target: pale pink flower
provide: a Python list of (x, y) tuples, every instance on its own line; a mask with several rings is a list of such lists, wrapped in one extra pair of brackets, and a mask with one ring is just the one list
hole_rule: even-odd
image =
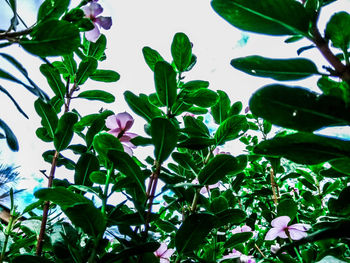
[[(200, 192), (201, 194), (205, 194), (209, 192), (207, 191), (213, 189), (220, 187), (220, 182), (217, 183), (212, 185), (204, 186), (201, 188)], [(199, 184), (199, 182), (197, 178), (196, 178), (190, 183), (195, 184)]]
[(81, 8), (84, 12), (85, 13), (85, 17), (89, 18), (93, 23), (95, 28), (89, 31), (85, 32), (85, 36), (87, 40), (92, 42), (96, 42), (100, 36), (100, 31), (99, 27), (101, 27), (106, 30), (110, 29), (112, 25), (112, 21), (111, 17), (97, 16), (103, 12), (103, 10), (102, 6), (94, 1), (86, 5)]
[(126, 112), (122, 112), (124, 113), (119, 113), (115, 115), (108, 116), (105, 123), (106, 127), (111, 129), (107, 132), (117, 137), (123, 145), (124, 149), (125, 152), (132, 156), (133, 152), (131, 148), (136, 148), (136, 146), (131, 143), (130, 140), (138, 136), (137, 134), (133, 133), (127, 132), (132, 126), (134, 122), (134, 120), (132, 116), (128, 113)]
[(237, 262), (240, 263), (255, 263), (253, 256), (249, 256), (245, 255), (238, 251), (234, 249), (233, 248), (232, 252), (227, 255), (223, 256), (221, 261), (225, 260), (226, 259), (237, 259)]
[(167, 248), (167, 244), (163, 243), (161, 243), (160, 247), (154, 252), (155, 256), (160, 259), (160, 263), (170, 263), (170, 258), (175, 251), (174, 249), (169, 249)]
[(293, 240), (298, 240), (303, 238), (307, 236), (306, 230), (310, 230), (311, 226), (307, 224), (295, 224), (288, 226), (288, 222), (289, 223), (291, 219), (287, 216), (281, 216), (272, 220), (271, 224), (273, 228), (268, 231), (265, 237), (265, 240), (273, 240), (277, 238), (277, 237), (286, 238), (290, 237)]
[(271, 245), (271, 248), (270, 249), (272, 253), (276, 254), (280, 248), (280, 246), (278, 243), (275, 245)]
[(235, 228), (232, 230), (231, 231), (232, 234), (235, 234), (245, 232), (252, 232), (252, 230), (249, 226), (245, 225), (244, 225), (241, 227), (239, 226)]
[(232, 155), (228, 152), (226, 152), (220, 151), (220, 150), (217, 146), (213, 151), (213, 155), (215, 156), (221, 154)]

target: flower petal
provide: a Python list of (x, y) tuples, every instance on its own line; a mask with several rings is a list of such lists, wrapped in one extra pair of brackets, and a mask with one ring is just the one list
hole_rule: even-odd
[(102, 28), (106, 30), (110, 29), (112, 25), (112, 21), (111, 17), (106, 17), (100, 16), (95, 19), (95, 23), (99, 24)]
[(124, 153), (125, 151), (128, 155), (132, 157), (133, 156), (133, 152), (131, 148), (128, 146), (124, 144), (122, 144), (124, 149)]
[(85, 32), (85, 36), (87, 40), (94, 43), (99, 39), (100, 35), (100, 31), (96, 25), (95, 23), (94, 25), (94, 29), (93, 29), (89, 31)]
[(93, 20), (95, 20), (96, 17), (103, 12), (103, 9), (101, 5), (97, 3), (93, 2), (89, 2), (91, 3), (80, 8), (84, 11), (85, 16)]
[(271, 228), (273, 229), (270, 229), (267, 233), (265, 237), (265, 240), (273, 240), (277, 238), (279, 235), (281, 238), (281, 234), (284, 234), (286, 239), (287, 237), (288, 236), (284, 233), (283, 229), (275, 228)]
[(117, 115), (111, 115), (107, 117), (105, 123), (106, 127), (112, 130), (115, 129), (119, 129), (119, 127), (117, 123)]
[(117, 129), (114, 129), (107, 132), (113, 135), (118, 138), (118, 137), (120, 133), (120, 129), (119, 128), (115, 128)]
[(298, 224), (294, 224), (289, 226), (288, 228), (289, 230), (291, 229), (295, 229), (301, 231), (309, 231), (307, 230), (311, 229), (311, 225), (307, 224), (304, 224), (300, 223)]
[(307, 236), (307, 233), (306, 232), (295, 229), (291, 228), (293, 229), (288, 229), (290, 237), (293, 240), (299, 240)]
[(287, 227), (289, 222), (290, 222), (290, 218), (287, 216), (280, 216), (276, 218), (271, 222), (272, 227), (279, 228), (281, 228), (282, 229)]
[(119, 127), (120, 128), (125, 131), (129, 130), (133, 124), (134, 123), (134, 119), (133, 118), (129, 113), (125, 112), (121, 113), (118, 113), (116, 116), (116, 120)]
[(161, 243), (159, 248), (154, 252), (157, 257), (160, 257), (166, 252), (167, 248), (167, 244), (165, 243)]
[(173, 249), (167, 249), (161, 256), (161, 258), (169, 259), (172, 255), (173, 253), (174, 255), (175, 250)]

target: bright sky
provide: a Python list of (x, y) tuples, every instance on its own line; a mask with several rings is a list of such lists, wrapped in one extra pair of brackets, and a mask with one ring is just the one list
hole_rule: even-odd
[[(130, 111), (123, 98), (124, 90), (130, 90), (136, 94), (143, 93), (148, 94), (154, 92), (153, 74), (144, 61), (141, 49), (146, 46), (156, 49), (166, 60), (171, 61), (170, 45), (175, 32), (182, 32), (186, 33), (193, 44), (193, 52), (197, 57), (197, 64), (190, 72), (185, 74), (185, 80), (205, 80), (210, 82), (210, 87), (214, 90), (223, 90), (229, 94), (232, 102), (239, 100), (246, 106), (251, 94), (263, 85), (274, 82), (270, 79), (256, 78), (235, 70), (230, 64), (230, 59), (254, 54), (274, 58), (286, 58), (297, 57), (296, 50), (301, 47), (311, 44), (305, 40), (292, 44), (284, 44), (285, 37), (271, 37), (260, 35), (243, 33), (230, 25), (215, 13), (211, 7), (209, 0), (129, 0), (125, 1), (107, 0), (98, 1), (105, 9), (102, 15), (112, 16), (113, 25), (110, 31), (105, 31), (108, 41), (107, 60), (100, 63), (100, 67), (117, 71), (121, 76), (120, 80), (113, 84), (101, 84), (91, 81), (86, 83), (86, 88), (98, 88), (102, 85), (116, 96), (116, 102), (112, 104), (104, 104), (82, 100), (73, 102), (72, 106), (77, 108), (82, 114), (95, 113), (102, 107), (110, 109), (117, 113), (123, 111)], [(48, 149), (49, 145), (36, 138), (35, 131), (40, 122), (33, 108), (34, 97), (22, 87), (5, 81), (0, 80), (0, 84), (8, 90), (16, 99), (30, 118), (30, 121), (21, 116), (7, 97), (0, 93), (0, 108), (2, 113), (0, 117), (13, 129), (19, 141), (20, 149), (19, 153), (11, 153), (4, 142), (0, 142), (0, 163), (13, 163), (20, 166), (19, 170), (23, 178), (28, 178), (20, 183), (20, 187), (32, 187), (37, 183), (30, 178), (35, 177), (42, 177), (39, 170), (44, 169), (49, 170), (50, 165), (42, 161), (41, 153)], [(27, 68), (32, 79), (41, 87), (50, 94), (46, 81), (38, 72), (38, 68), (41, 63), (39, 59), (29, 55), (19, 48), (12, 48), (11, 53)], [(19, 8), (19, 13), (29, 26), (35, 22), (35, 3), (40, 4), (39, 0), (18, 0)], [(324, 9), (321, 18), (320, 25), (322, 29), (326, 22), (334, 11), (349, 10), (350, 0), (340, 0)], [(308, 50), (301, 55), (315, 59), (322, 63), (327, 64), (316, 50)], [(0, 29), (8, 28), (8, 21), (12, 13), (3, 11), (0, 17)], [(316, 77), (293, 84), (315, 89)], [(144, 119), (136, 118), (133, 130), (143, 132)], [(0, 60), (0, 66), (20, 77)], [(5, 2), (1, 0), (0, 5), (1, 10), (9, 10)], [(139, 158), (145, 149), (137, 149), (136, 154)], [(238, 151), (231, 145), (228, 150), (233, 153)], [(10, 52), (7, 48), (0, 52)], [(65, 168), (61, 168), (61, 172), (66, 172)]]

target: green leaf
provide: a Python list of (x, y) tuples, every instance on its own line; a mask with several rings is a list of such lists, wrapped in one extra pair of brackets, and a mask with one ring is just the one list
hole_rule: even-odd
[(192, 47), (191, 43), (189, 39), (186, 34), (179, 32), (181, 33), (176, 33), (173, 39), (171, 46), (171, 52), (175, 65), (179, 72), (181, 72), (185, 71), (188, 67), (191, 61), (192, 55)]
[(281, 137), (276, 137), (272, 139), (261, 142), (254, 149), (254, 153), (275, 157), (284, 157), (297, 163), (306, 164), (316, 164), (328, 161), (333, 159), (345, 157), (349, 156), (350, 152), (350, 141), (341, 140), (330, 137), (306, 133), (298, 133), (289, 135)]
[(35, 55), (43, 57), (50, 56), (56, 56), (67, 55), (71, 53), (77, 49), (80, 44), (80, 33), (77, 27), (67, 21), (49, 20), (48, 21), (38, 24), (34, 29), (31, 35), (32, 39), (30, 40), (22, 38), (19, 42), (24, 49), (29, 52)]
[(223, 122), (223, 121), (227, 119), (229, 110), (230, 110), (230, 106), (231, 102), (228, 96), (224, 91), (218, 90), (217, 92), (219, 96), (219, 99), (215, 105), (211, 107), (211, 112), (215, 123), (219, 124)]
[(164, 60), (160, 54), (155, 50), (147, 46), (143, 48), (142, 51), (144, 58), (147, 64), (153, 72), (154, 70), (154, 68), (157, 63), (157, 62), (161, 61), (165, 61)]
[(8, 91), (0, 85), (0, 91), (1, 91), (10, 98), (10, 99), (13, 103), (17, 109), (22, 115), (28, 119), (30, 118), (27, 115), (22, 109), (16, 101)]
[(107, 103), (113, 103), (115, 100), (115, 96), (110, 93), (105, 91), (99, 90), (90, 90), (88, 91), (84, 91), (78, 94), (77, 98), (82, 98), (90, 100), (96, 100), (101, 101)]
[(329, 163), (333, 169), (344, 174), (350, 175), (350, 159), (349, 157), (345, 157), (343, 158), (336, 159), (329, 161)]
[(82, 61), (79, 65), (76, 75), (76, 81), (78, 85), (81, 85), (96, 71), (97, 67), (98, 64), (96, 59), (90, 57), (85, 60)]
[(159, 99), (162, 104), (168, 108), (169, 108), (174, 104), (176, 97), (177, 91), (176, 74), (171, 65), (164, 61), (158, 61), (154, 68), (154, 78), (156, 91)]
[(278, 204), (277, 209), (277, 216), (289, 216), (289, 218), (290, 218), (292, 222), (297, 213), (298, 209), (298, 207), (295, 201), (291, 199), (287, 198), (286, 199), (282, 199)]
[(123, 151), (123, 147), (119, 140), (114, 136), (110, 134), (105, 132), (101, 132), (101, 133), (96, 134), (93, 139), (93, 146), (97, 153), (107, 159), (107, 155), (108, 151), (112, 150)]
[(198, 106), (206, 108), (214, 106), (217, 102), (219, 98), (219, 97), (217, 93), (211, 90), (204, 88), (206, 89), (200, 89), (190, 92), (186, 92), (182, 98), (184, 102), (190, 104), (194, 104)]
[(237, 233), (235, 234), (225, 242), (224, 247), (227, 248), (231, 248), (239, 244), (241, 244), (248, 241), (248, 240), (252, 238), (253, 234), (253, 232), (244, 232), (240, 233)]
[(204, 149), (208, 147), (216, 144), (216, 140), (211, 138), (200, 136), (193, 136), (195, 137), (191, 137), (185, 140), (180, 142), (177, 146), (177, 147), (190, 149), (193, 150), (200, 150)]
[(316, 65), (311, 61), (307, 59), (302, 58), (286, 59), (272, 59), (259, 56), (249, 56), (231, 60), (231, 65), (235, 68), (244, 72), (250, 75), (261, 77), (266, 77), (281, 81), (296, 80), (303, 79), (311, 76), (315, 74), (319, 74)]
[(186, 83), (182, 85), (181, 89), (188, 91), (193, 91), (209, 87), (209, 82), (207, 81), (198, 80), (194, 80), (192, 81), (186, 82)]
[(202, 214), (193, 214), (187, 217), (179, 229), (176, 233), (175, 240), (175, 244), (177, 251), (180, 255), (187, 252), (190, 252), (198, 248), (201, 244), (205, 242), (205, 238), (210, 232), (214, 226), (215, 217), (210, 214), (200, 213)]
[(197, 119), (191, 116), (184, 116), (184, 120), (185, 128), (181, 131), (187, 134), (191, 137), (192, 136), (197, 136), (210, 137), (210, 133), (208, 128), (203, 122), (203, 121), (197, 118)]
[(107, 42), (105, 35), (101, 34), (99, 38), (95, 43), (89, 41), (87, 55), (90, 57), (94, 58), (99, 61), (104, 54), (106, 48)]
[(219, 154), (214, 157), (214, 158), (210, 160), (200, 172), (198, 176), (198, 180), (201, 185), (211, 185), (216, 183), (224, 178), (227, 174), (236, 170), (238, 166), (238, 162), (237, 162), (236, 158), (230, 155), (223, 154)]
[(12, 151), (18, 151), (19, 149), (18, 143), (17, 139), (12, 131), (6, 123), (1, 119), (0, 120), (0, 127), (5, 133), (6, 140), (9, 147)]
[(328, 207), (331, 213), (340, 216), (348, 216), (350, 213), (350, 186), (347, 186), (347, 187), (343, 189), (339, 195), (338, 199), (332, 198), (329, 199), (328, 203)]
[(143, 118), (148, 122), (151, 122), (153, 118), (160, 117), (163, 115), (163, 112), (149, 102), (148, 97), (144, 94), (140, 94), (139, 97), (129, 91), (124, 92), (124, 97), (127, 103), (132, 110), (137, 114)]
[(311, 18), (305, 8), (299, 2), (292, 0), (278, 1), (280, 0), (266, 0), (262, 1), (250, 0), (233, 0), (229, 1), (223, 0), (213, 0), (211, 4), (214, 10), (230, 24), (240, 29), (257, 33), (272, 35), (308, 35), (309, 25)]
[(95, 80), (93, 81), (108, 82), (115, 82), (119, 80), (120, 79), (120, 75), (116, 72), (112, 70), (96, 70), (91, 76), (90, 74), (90, 79)]
[(41, 127), (40, 127), (36, 130), (36, 134), (38, 138), (45, 142), (52, 142), (53, 140), (52, 136), (51, 138), (50, 136), (45, 128)]
[(176, 127), (167, 119), (161, 118), (154, 118), (151, 123), (151, 134), (153, 143), (155, 147), (154, 155), (159, 164), (163, 163), (169, 156), (172, 152), (176, 146), (177, 142), (178, 134)]
[(19, 256), (15, 256), (13, 260), (10, 262), (17, 263), (52, 263), (54, 262), (44, 257), (29, 255), (17, 255)]
[(78, 185), (91, 186), (92, 186), (92, 183), (90, 179), (90, 174), (95, 171), (98, 171), (100, 167), (99, 162), (99, 161), (96, 156), (90, 153), (85, 153), (80, 156), (80, 157), (77, 163), (76, 164), (74, 178), (74, 183)]
[(109, 116), (114, 114), (113, 112), (109, 110), (106, 110), (101, 113), (97, 114), (90, 114), (83, 117), (74, 125), (74, 129), (81, 130), (82, 130), (87, 126), (91, 126), (95, 120), (100, 119), (105, 119)]
[(46, 103), (39, 99), (35, 101), (34, 106), (36, 111), (41, 118), (41, 123), (46, 130), (47, 130), (48, 134), (51, 138), (54, 138), (54, 134), (58, 123), (58, 119), (57, 115), (55, 111), (51, 105)]
[(70, 2), (70, 0), (45, 0), (41, 5), (38, 12), (38, 16), (37, 19), (39, 22), (44, 20), (51, 19), (57, 19), (61, 17), (63, 13), (67, 10)]
[(253, 94), (250, 100), (249, 105), (252, 113), (269, 121), (273, 124), (287, 128), (295, 129), (301, 131), (314, 131), (323, 127), (339, 125), (346, 125), (350, 123), (349, 114), (348, 115), (349, 110), (343, 101), (335, 97), (317, 94), (300, 87), (290, 87), (276, 84), (263, 87)]
[(92, 171), (94, 172), (90, 173), (89, 179), (94, 183), (102, 185), (105, 185), (106, 181), (106, 172), (98, 171)]
[(61, 79), (60, 74), (57, 69), (47, 64), (42, 64), (40, 67), (40, 71), (46, 78), (49, 85), (52, 90), (59, 98), (64, 99), (66, 91), (66, 88), (64, 84)]
[(132, 180), (138, 185), (144, 194), (146, 194), (145, 186), (144, 181), (144, 177), (142, 172), (140, 168), (133, 158), (131, 157), (126, 153), (121, 151), (115, 150), (109, 150), (107, 154), (109, 159), (109, 160), (113, 162), (115, 168)]
[(73, 129), (74, 125), (78, 120), (78, 118), (77, 114), (70, 112), (66, 112), (68, 113), (63, 114), (59, 120), (58, 123), (57, 128), (55, 132), (54, 139), (54, 144), (57, 151), (59, 152), (67, 148), (71, 141), (74, 133)]
[(225, 210), (215, 214), (217, 218), (216, 225), (215, 227), (217, 228), (228, 225), (228, 224), (237, 225), (238, 225), (243, 222), (246, 218), (246, 213), (243, 211), (239, 209), (227, 209)]
[(350, 27), (350, 14), (344, 11), (342, 11), (334, 14), (329, 21), (326, 26), (325, 33), (326, 38), (331, 40), (333, 46), (342, 49), (346, 53), (348, 49), (350, 44), (350, 34), (349, 30), (339, 30), (342, 28), (346, 29)]
[(64, 65), (68, 72), (71, 77), (75, 77), (74, 76), (77, 70), (77, 64), (75, 60), (74, 61), (74, 56), (72, 52), (71, 54), (63, 56), (63, 61)]
[(238, 137), (240, 132), (245, 132), (248, 128), (248, 124), (245, 116), (241, 115), (233, 115), (220, 124), (215, 134), (215, 138), (217, 143), (217, 145), (221, 145), (225, 143), (226, 141), (231, 140), (232, 140)]

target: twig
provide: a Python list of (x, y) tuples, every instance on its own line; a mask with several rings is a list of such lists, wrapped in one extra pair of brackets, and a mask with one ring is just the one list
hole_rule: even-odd
[(278, 199), (276, 192), (277, 185), (276, 184), (274, 178), (274, 171), (273, 167), (271, 167), (270, 172), (270, 176), (271, 186), (273, 194), (273, 200), (275, 205), (277, 205)]
[(26, 35), (31, 33), (34, 27), (35, 26), (32, 26), (28, 28), (21, 31), (5, 32), (1, 32), (0, 35), (0, 40), (7, 39), (11, 39), (16, 38), (21, 36)]

